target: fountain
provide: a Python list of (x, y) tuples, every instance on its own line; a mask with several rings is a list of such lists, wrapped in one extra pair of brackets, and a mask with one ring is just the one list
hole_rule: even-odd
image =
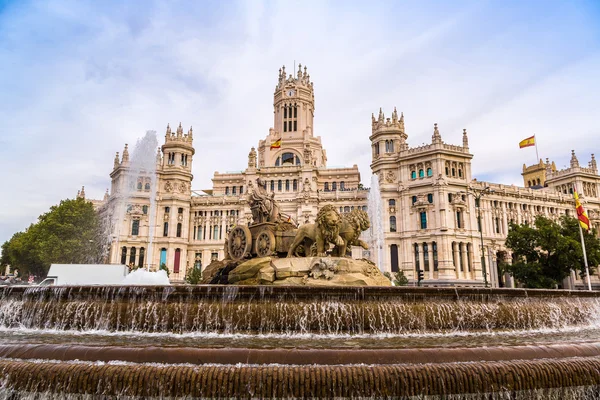
[[(332, 205), (321, 206), (314, 223), (298, 227), (284, 216), (258, 179), (248, 198), (254, 222), (231, 228), (226, 243), (227, 261), (214, 264), (221, 269), (215, 279), (229, 285), (30, 287), (5, 287), (0, 289), (0, 399), (35, 398), (95, 399), (266, 398), (551, 399), (600, 399), (600, 293), (551, 290), (391, 287), (373, 262), (348, 259), (348, 246), (368, 246), (357, 237), (370, 226), (365, 212), (358, 209), (342, 217)], [(376, 223), (371, 236), (381, 263), (381, 226)], [(381, 206), (369, 199), (369, 209), (376, 221), (381, 221)], [(146, 174), (153, 166), (143, 165), (131, 170)], [(378, 196), (378, 181), (374, 178), (370, 197)]]
[[(112, 233), (106, 236), (108, 242), (120, 235), (119, 229), (128, 207), (132, 200), (139, 197), (141, 193), (147, 193), (149, 196), (150, 205), (148, 209), (149, 233), (149, 240), (145, 257), (145, 265), (147, 270), (151, 269), (154, 232), (156, 215), (156, 193), (157, 189), (156, 174), (157, 161), (156, 156), (156, 151), (158, 144), (155, 131), (147, 131), (144, 137), (138, 139), (129, 161), (129, 155), (126, 146), (123, 156), (123, 160), (128, 169), (125, 183), (118, 192), (112, 194), (118, 197), (111, 210), (108, 215), (108, 231)], [(138, 181), (139, 177), (144, 177), (145, 181), (143, 182)], [(137, 185), (143, 185), (141, 189)], [(114, 258), (112, 262), (118, 262)], [(147, 183), (149, 188), (145, 189)], [(117, 243), (115, 250), (119, 247)]]
[(370, 258), (372, 262), (379, 266), (380, 270), (384, 266), (383, 254), (383, 244), (384, 238), (383, 227), (381, 198), (379, 184), (379, 178), (377, 174), (373, 174), (371, 180), (371, 185), (368, 197), (368, 213), (370, 221), (372, 221), (370, 229), (365, 234), (371, 250)]
[(79, 287), (7, 287), (0, 290), (0, 368), (3, 378), (0, 382), (0, 398), (182, 398), (308, 398), (547, 399), (584, 399), (600, 397), (600, 293), (512, 289), (381, 287), (183, 286)]

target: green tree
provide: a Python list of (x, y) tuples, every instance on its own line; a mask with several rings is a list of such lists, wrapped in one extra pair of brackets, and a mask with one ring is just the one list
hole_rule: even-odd
[(40, 216), (37, 223), (33, 224), (23, 232), (16, 233), (13, 237), (2, 245), (2, 256), (0, 260), (0, 265), (10, 264), (12, 268), (18, 268), (23, 275), (32, 274), (39, 276), (46, 275), (51, 263), (90, 263), (100, 261), (100, 241), (104, 240), (99, 234), (99, 218), (91, 203), (78, 197), (78, 199), (61, 201), (59, 205), (52, 206), (48, 212)]
[(185, 281), (189, 284), (198, 284), (201, 282), (202, 276), (201, 268), (197, 267), (194, 265), (186, 271)]
[[(526, 287), (533, 288), (552, 288), (560, 284), (569, 275), (571, 270), (577, 270), (581, 273), (584, 269), (583, 253), (579, 237), (578, 221), (574, 218), (563, 216), (559, 223), (553, 221), (540, 215), (535, 221), (534, 226), (522, 225), (511, 225), (505, 245), (514, 252), (512, 265), (502, 261), (501, 269), (509, 273)], [(596, 236), (596, 232), (584, 233), (590, 273), (594, 273), (592, 268), (600, 262), (600, 242)]]
[(395, 286), (404, 286), (408, 284), (408, 278), (404, 275), (403, 271), (400, 271), (396, 272), (392, 272), (394, 273), (386, 272), (383, 275), (391, 281), (394, 285)]

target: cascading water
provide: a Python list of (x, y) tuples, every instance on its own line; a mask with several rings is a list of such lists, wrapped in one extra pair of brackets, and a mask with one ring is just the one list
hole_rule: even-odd
[[(120, 229), (124, 218), (133, 199), (149, 197), (148, 220), (148, 243), (146, 253), (144, 257), (146, 269), (151, 269), (153, 257), (153, 243), (156, 220), (156, 203), (157, 181), (156, 172), (157, 164), (156, 151), (158, 143), (155, 131), (147, 131), (144, 137), (138, 139), (127, 165), (127, 175), (124, 183), (121, 187), (118, 192), (114, 194), (117, 198), (112, 209), (109, 214), (110, 225), (112, 234), (109, 240), (116, 240), (121, 234)], [(115, 246), (115, 253), (119, 247), (118, 242)], [(112, 262), (120, 262), (113, 258)]]
[(369, 245), (370, 251), (370, 259), (378, 266), (381, 271), (385, 271), (383, 255), (383, 243), (384, 237), (382, 215), (382, 205), (381, 201), (378, 175), (373, 173), (371, 180), (371, 185), (368, 197), (368, 213), (371, 223), (371, 227), (365, 234), (366, 241)]
[(541, 290), (456, 288), (183, 286), (161, 287), (9, 287), (0, 289), (0, 398), (38, 398), (135, 399), (146, 398), (380, 398), (435, 399), (595, 399), (600, 393), (600, 293)]

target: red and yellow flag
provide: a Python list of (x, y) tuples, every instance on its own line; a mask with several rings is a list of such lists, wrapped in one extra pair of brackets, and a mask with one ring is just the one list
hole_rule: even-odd
[(580, 202), (579, 199), (578, 195), (576, 191), (574, 191), (574, 196), (576, 205), (577, 217), (582, 228), (586, 230), (589, 230), (590, 224), (588, 216)]
[(278, 140), (274, 142), (270, 145), (270, 149), (274, 149), (282, 147), (281, 146), (281, 139), (278, 139)]
[(519, 142), (519, 147), (522, 148), (526, 147), (535, 146), (535, 135), (530, 137), (529, 137)]

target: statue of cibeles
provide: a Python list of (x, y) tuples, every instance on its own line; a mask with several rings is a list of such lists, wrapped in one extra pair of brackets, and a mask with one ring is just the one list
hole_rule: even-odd
[(250, 207), (252, 212), (253, 223), (276, 222), (279, 220), (279, 209), (274, 199), (274, 193), (269, 194), (265, 188), (265, 183), (261, 178), (257, 178), (256, 185), (250, 193), (249, 196)]

